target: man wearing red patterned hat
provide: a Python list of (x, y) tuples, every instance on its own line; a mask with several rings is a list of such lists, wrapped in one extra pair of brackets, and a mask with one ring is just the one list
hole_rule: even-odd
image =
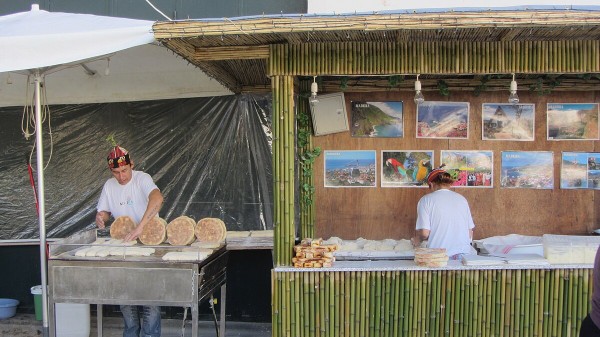
[(474, 250), (471, 246), (472, 236), (474, 225), (467, 200), (461, 195), (449, 189), (455, 181), (451, 175), (441, 168), (431, 171), (427, 177), (427, 182), (432, 192), (422, 197), (418, 202), (417, 211), (416, 236), (411, 239), (414, 246), (420, 246), (422, 241), (428, 240), (428, 248), (445, 248), (450, 259), (459, 259), (462, 255), (473, 254)]
[[(147, 173), (133, 170), (134, 164), (127, 150), (115, 144), (109, 153), (107, 159), (109, 168), (113, 176), (104, 184), (97, 208), (96, 223), (99, 228), (104, 228), (110, 217), (128, 216), (132, 218), (138, 226), (126, 236), (124, 241), (136, 240), (141, 233), (145, 225), (152, 219), (157, 216), (163, 202), (163, 196), (151, 177)], [(160, 306), (146, 306), (140, 307), (143, 318), (140, 325), (140, 313), (138, 306), (121, 305), (120, 308), (124, 318), (124, 337), (138, 337), (141, 329), (143, 337), (159, 337), (161, 333), (161, 327)]]

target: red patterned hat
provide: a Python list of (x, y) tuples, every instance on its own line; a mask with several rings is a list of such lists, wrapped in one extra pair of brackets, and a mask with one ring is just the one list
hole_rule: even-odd
[(109, 168), (119, 168), (119, 167), (131, 164), (130, 156), (127, 150), (117, 145), (112, 148), (108, 155), (107, 159)]
[(441, 173), (445, 173), (447, 172), (443, 169), (441, 168), (445, 167), (445, 164), (443, 164), (438, 168), (433, 170), (429, 173), (427, 177), (427, 181), (428, 183), (432, 183)]

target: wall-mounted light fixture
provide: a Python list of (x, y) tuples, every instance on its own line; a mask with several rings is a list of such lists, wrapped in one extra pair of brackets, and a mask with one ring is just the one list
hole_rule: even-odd
[(309, 103), (312, 105), (319, 103), (319, 101), (317, 97), (318, 89), (318, 85), (316, 82), (316, 76), (313, 76), (313, 81), (311, 85), (311, 95), (309, 99)]
[(105, 69), (105, 73), (104, 71), (105, 76), (109, 76), (110, 74), (110, 57), (108, 57), (107, 60), (107, 65)]
[(517, 83), (515, 79), (515, 75), (516, 74), (512, 73), (512, 80), (510, 84), (510, 94), (508, 100), (509, 103), (514, 104), (518, 104), (519, 102), (519, 98), (517, 94)]
[(421, 91), (421, 83), (419, 80), (420, 73), (419, 75), (418, 73), (414, 86), (415, 90), (414, 102), (418, 105), (424, 102), (425, 100), (423, 95)]

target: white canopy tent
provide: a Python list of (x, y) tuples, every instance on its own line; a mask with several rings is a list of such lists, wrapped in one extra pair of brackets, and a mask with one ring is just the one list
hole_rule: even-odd
[[(157, 69), (166, 69), (158, 76), (158, 81), (163, 82), (169, 77), (180, 83), (181, 79), (172, 75), (173, 69), (160, 60), (165, 58), (166, 49), (152, 44), (156, 42), (152, 30), (152, 21), (138, 20), (82, 14), (55, 13), (39, 10), (39, 5), (32, 5), (32, 11), (0, 16), (0, 73), (5, 73), (1, 80), (0, 92), (4, 97), (0, 96), (1, 106), (22, 105), (31, 98), (25, 97), (28, 86), (27, 80), (33, 81), (36, 130), (42, 130), (42, 107), (40, 90), (46, 75), (52, 74), (63, 81), (67, 89), (59, 84), (55, 86), (63, 91), (63, 98), (53, 102), (51, 89), (48, 101), (53, 104), (66, 103), (84, 103), (137, 100), (149, 99), (142, 93), (133, 91), (135, 96), (119, 96), (124, 87), (136, 87), (135, 80), (142, 81), (149, 76), (145, 70), (139, 70), (138, 65), (145, 65), (156, 73)], [(48, 336), (46, 241), (43, 147), (42, 132), (36, 132), (36, 160), (41, 273), (43, 308), (43, 335)], [(150, 89), (154, 98), (169, 98), (188, 96), (201, 96), (200, 92), (193, 92), (189, 89), (177, 88), (175, 94), (161, 86), (166, 93), (159, 97), (155, 93), (161, 91), (161, 87)], [(231, 93), (214, 80), (203, 88), (211, 97)], [(124, 72), (129, 71), (137, 76), (117, 75), (116, 80), (109, 81), (105, 71), (111, 63)], [(96, 91), (103, 82), (106, 87), (111, 87), (113, 91), (105, 90), (104, 97), (81, 94), (83, 92)], [(172, 59), (184, 64), (178, 71), (192, 73), (186, 62), (170, 54)], [(150, 62), (147, 53), (158, 53), (162, 59)], [(130, 51), (137, 46), (141, 46), (144, 57)], [(129, 52), (134, 55), (129, 62), (124, 58)], [(208, 76), (199, 77), (205, 85), (208, 81)], [(67, 97), (79, 97), (70, 102)], [(18, 103), (14, 104), (15, 96)], [(46, 83), (45, 88), (51, 86)], [(130, 82), (125, 84), (127, 78)]]

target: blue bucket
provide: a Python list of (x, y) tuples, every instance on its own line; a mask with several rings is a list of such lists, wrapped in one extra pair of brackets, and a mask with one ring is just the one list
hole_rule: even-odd
[(0, 298), (0, 319), (6, 319), (12, 317), (16, 314), (16, 309), (19, 304), (19, 300), (12, 299)]

